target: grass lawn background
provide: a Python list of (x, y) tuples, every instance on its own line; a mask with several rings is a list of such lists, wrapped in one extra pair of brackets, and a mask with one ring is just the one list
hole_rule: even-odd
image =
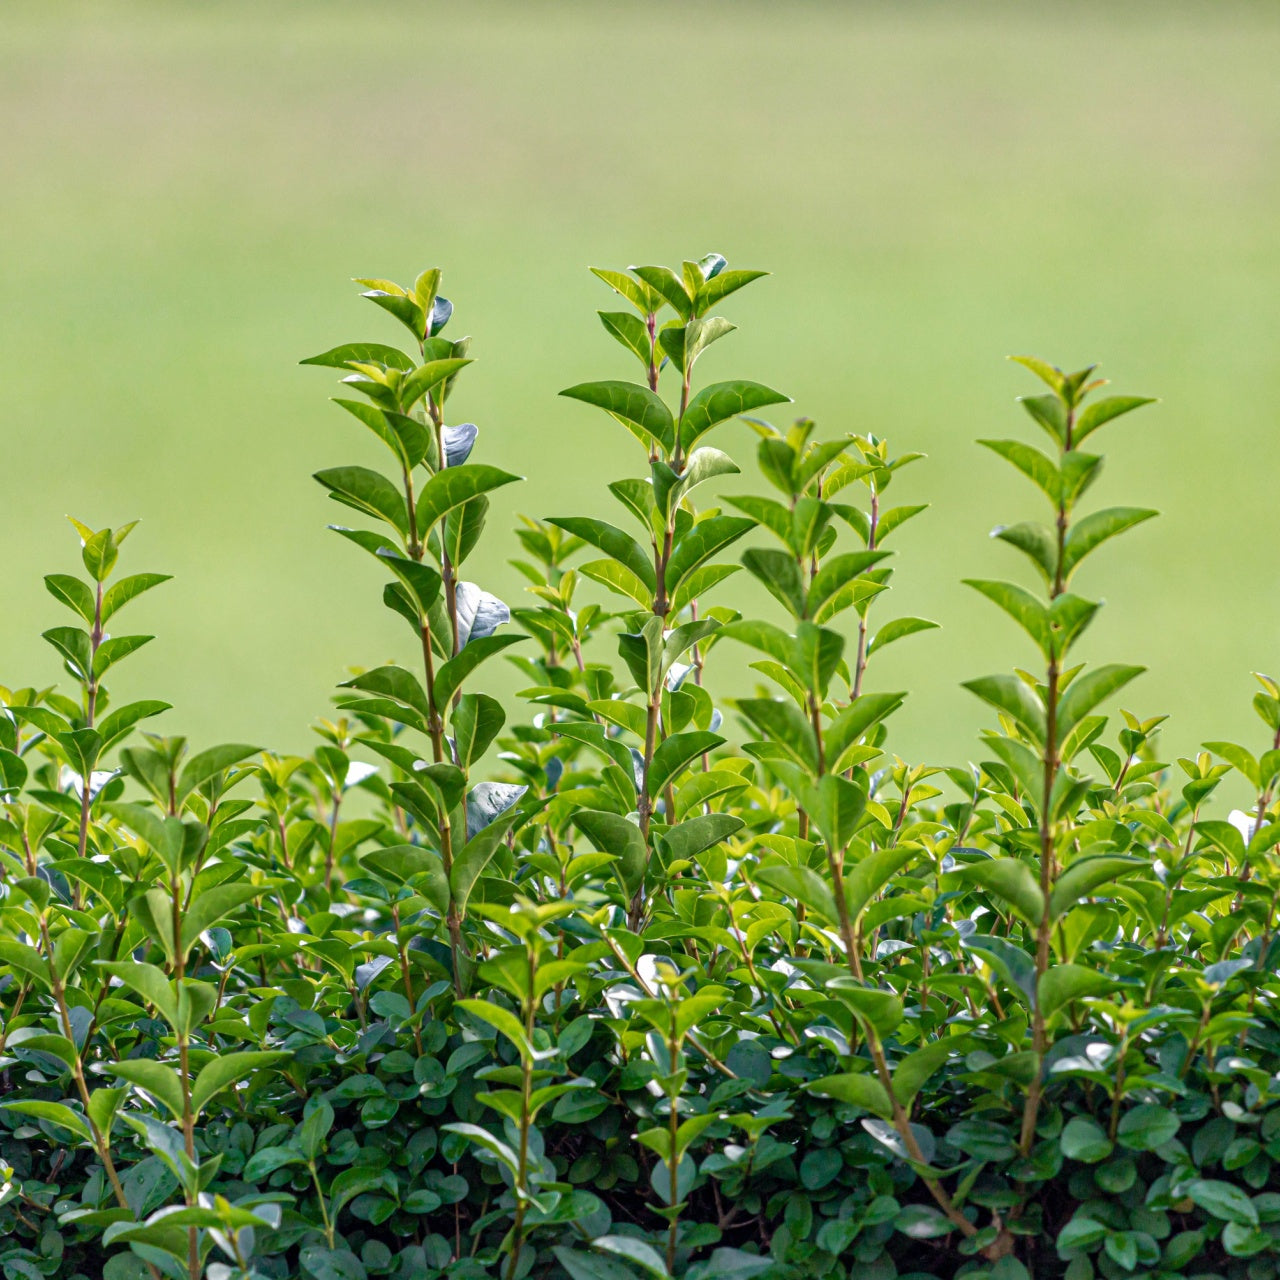
[[(1011, 471), (972, 440), (1031, 430), (1012, 398), (1034, 386), (1004, 355), (1027, 350), (1072, 365), (1100, 359), (1120, 391), (1159, 394), (1164, 402), (1111, 431), (1097, 502), (1159, 506), (1165, 514), (1089, 564), (1077, 588), (1108, 599), (1085, 656), (1150, 664), (1124, 703), (1145, 716), (1173, 710), (1165, 758), (1233, 734), (1259, 747), (1249, 670), (1280, 670), (1280, 76), (1280, 8), (1259, 4), (465, 4), (227, 3), (0, 6), (0, 682), (51, 684), (59, 667), (38, 632), (65, 620), (40, 578), (78, 563), (67, 512), (97, 526), (142, 517), (125, 553), (126, 571), (171, 571), (177, 579), (135, 606), (126, 621), (159, 637), (118, 679), (116, 695), (167, 697), (166, 730), (300, 750), (347, 665), (413, 656), (403, 625), (382, 610), (374, 566), (323, 526), (345, 516), (308, 477), (325, 465), (379, 461), (379, 446), (327, 400), (335, 379), (296, 360), (344, 340), (394, 339), (393, 324), (344, 282), (355, 274), (404, 278), (438, 263), (479, 362), (459, 383), (455, 415), (481, 425), (477, 457), (528, 475), (529, 484), (499, 493), (470, 576), (517, 604), (522, 582), (506, 564), (514, 513), (620, 515), (603, 484), (638, 469), (640, 450), (599, 412), (555, 397), (571, 382), (634, 375), (591, 313), (612, 300), (585, 268), (721, 253), (776, 274), (724, 307), (741, 329), (700, 364), (704, 379), (747, 375), (790, 392), (825, 433), (874, 432), (931, 457), (905, 473), (890, 497), (934, 506), (898, 537), (898, 584), (886, 607), (936, 618), (945, 629), (905, 641), (873, 666), (871, 687), (912, 689), (892, 740), (902, 754), (939, 760), (977, 756), (986, 713), (957, 682), (1034, 659), (1012, 624), (958, 583), (963, 576), (1021, 576), (1020, 556), (986, 537), (991, 526), (1041, 514)], [(741, 487), (761, 488), (749, 432), (735, 423), (713, 440), (745, 464)]]

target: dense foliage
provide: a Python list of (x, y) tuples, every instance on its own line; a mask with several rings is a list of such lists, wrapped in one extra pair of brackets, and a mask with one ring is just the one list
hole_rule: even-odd
[[(563, 393), (609, 414), (639, 442), (637, 474), (609, 484), (619, 523), (565, 514), (517, 529), (531, 602), (514, 610), (462, 575), (483, 533), (490, 492), (519, 478), (473, 456), (479, 433), (451, 411), (470, 343), (442, 335), (452, 311), (433, 269), (408, 288), (368, 279), (366, 296), (405, 326), (412, 342), (344, 345), (307, 362), (342, 373), (342, 407), (387, 448), (386, 469), (337, 465), (315, 477), (361, 521), (337, 530), (386, 582), (381, 598), (403, 624), (404, 665), (373, 666), (348, 680), (310, 758), (278, 757), (244, 742), (202, 749), (141, 729), (166, 703), (113, 704), (103, 680), (150, 637), (120, 633), (117, 614), (165, 576), (117, 570), (128, 527), (78, 530), (85, 574), (45, 579), (71, 620), (46, 631), (71, 685), (0, 690), (0, 1071), (0, 1270), (6, 1278), (497, 1277), (755, 1279), (1274, 1277), (1280, 1251), (1280, 1057), (1276, 949), (1280, 686), (1260, 676), (1257, 743), (1210, 742), (1196, 758), (1161, 760), (1157, 718), (1099, 713), (1141, 668), (1075, 665), (1070, 654), (1099, 605), (1074, 589), (1093, 550), (1154, 512), (1079, 509), (1102, 464), (1094, 433), (1147, 403), (1031, 358), (1019, 361), (1045, 388), (1020, 402), (1049, 442), (984, 441), (1043, 491), (1049, 520), (995, 531), (1030, 561), (1040, 588), (972, 582), (1025, 632), (1021, 669), (968, 684), (996, 713), (977, 765), (941, 769), (897, 758), (888, 726), (906, 694), (875, 688), (876, 654), (933, 623), (887, 615), (893, 533), (923, 508), (885, 501), (910, 455), (868, 436), (819, 439), (810, 420), (780, 430), (751, 415), (788, 398), (752, 380), (700, 384), (699, 359), (735, 327), (713, 311), (758, 276), (711, 255), (694, 264), (595, 272), (620, 300), (600, 318), (641, 372)], [(717, 426), (745, 415), (757, 433), (764, 497), (708, 439)], [(740, 616), (730, 580), (745, 567), (776, 600), (770, 619)], [(498, 654), (524, 673), (520, 711), (479, 689)], [(713, 671), (736, 647), (763, 683), (730, 699)], [(1221, 817), (1213, 793), (1233, 770), (1255, 798), (1250, 812)], [(596, 429), (575, 406), (567, 430)]]

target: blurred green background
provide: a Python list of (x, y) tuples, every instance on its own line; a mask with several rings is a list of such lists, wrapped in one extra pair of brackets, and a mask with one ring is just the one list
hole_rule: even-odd
[[(875, 432), (931, 456), (902, 477), (897, 500), (933, 503), (900, 537), (894, 607), (944, 624), (887, 652), (872, 684), (913, 689), (895, 733), (899, 751), (933, 760), (973, 756), (986, 714), (957, 682), (1032, 659), (1014, 626), (958, 584), (963, 576), (1020, 574), (1016, 553), (987, 539), (990, 526), (1039, 513), (1027, 487), (973, 437), (1033, 432), (1012, 398), (1034, 386), (1004, 355), (1027, 350), (1073, 365), (1099, 359), (1119, 390), (1164, 398), (1104, 437), (1110, 457), (1097, 500), (1159, 506), (1165, 514), (1089, 565), (1077, 585), (1108, 600), (1086, 654), (1151, 665), (1126, 702), (1143, 715), (1172, 711), (1166, 752), (1237, 733), (1257, 746), (1249, 671), (1280, 669), (1277, 476), (1280, 472), (1280, 6), (1259, 4), (675, 3), (227, 3), (0, 4), (0, 469), (0, 681), (49, 684), (59, 668), (37, 634), (63, 617), (40, 579), (78, 560), (66, 512), (98, 526), (141, 516), (126, 565), (177, 575), (127, 616), (159, 639), (123, 669), (115, 693), (169, 698), (169, 730), (299, 749), (348, 666), (410, 655), (365, 556), (323, 530), (341, 515), (309, 477), (322, 466), (377, 459), (376, 444), (327, 400), (335, 380), (297, 359), (344, 340), (392, 337), (394, 325), (346, 283), (355, 274), (405, 278), (438, 263), (480, 363), (459, 383), (456, 414), (481, 424), (480, 457), (530, 477), (499, 496), (473, 576), (514, 602), (521, 595), (506, 527), (515, 514), (611, 513), (604, 482), (637, 469), (639, 450), (603, 414), (555, 397), (570, 382), (632, 374), (592, 313), (611, 299), (585, 267), (695, 257), (711, 250), (776, 273), (724, 307), (742, 329), (705, 359), (704, 377), (749, 376), (787, 390), (826, 432)], [(719, 435), (758, 486), (747, 430), (736, 424)]]

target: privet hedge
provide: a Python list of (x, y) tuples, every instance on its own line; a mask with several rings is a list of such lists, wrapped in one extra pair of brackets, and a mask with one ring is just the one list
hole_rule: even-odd
[[(444, 336), (452, 310), (432, 269), (408, 286), (360, 282), (410, 340), (347, 344), (306, 361), (341, 375), (339, 405), (386, 447), (383, 470), (340, 464), (315, 477), (354, 517), (332, 555), (363, 554), (401, 628), (403, 664), (371, 667), (345, 683), (308, 759), (145, 733), (164, 702), (113, 703), (105, 680), (150, 637), (125, 633), (122, 611), (165, 578), (118, 565), (130, 527), (78, 530), (85, 574), (45, 579), (66, 614), (46, 632), (70, 684), (0, 690), (0, 1071), (0, 1269), (6, 1279), (564, 1277), (574, 1280), (948, 1277), (1269, 1280), (1280, 1250), (1280, 1023), (1275, 982), (1280, 685), (1260, 675), (1258, 738), (1167, 761), (1156, 742), (1162, 717), (1099, 713), (1142, 669), (1076, 664), (1071, 652), (1099, 605), (1080, 593), (1095, 549), (1155, 513), (1081, 506), (1102, 465), (1096, 433), (1149, 402), (1030, 358), (1018, 361), (1044, 388), (1020, 401), (1048, 442), (983, 441), (1044, 493), (1047, 519), (996, 530), (1039, 576), (1038, 590), (985, 579), (970, 585), (1011, 616), (1010, 670), (968, 683), (995, 712), (975, 764), (941, 769), (893, 754), (891, 719), (907, 694), (878, 686), (879, 651), (934, 624), (889, 609), (893, 534), (923, 507), (888, 503), (908, 454), (872, 437), (820, 438), (810, 420), (780, 430), (753, 415), (788, 398), (755, 381), (702, 382), (699, 358), (735, 327), (714, 311), (758, 275), (711, 255), (696, 263), (595, 273), (616, 299), (600, 318), (640, 373), (566, 390), (565, 435), (602, 429), (601, 409), (636, 438), (636, 473), (609, 484), (618, 523), (551, 512), (516, 529), (529, 600), (513, 609), (466, 577), (495, 488), (515, 482), (452, 408), (470, 344)], [(709, 441), (718, 426), (742, 416), (757, 431), (759, 484)], [(481, 690), (499, 655), (523, 675), (522, 701), (507, 706)], [(732, 607), (743, 567), (772, 594), (769, 617), (745, 617)], [(714, 669), (745, 652), (760, 686), (724, 690)], [(1255, 800), (1225, 817), (1213, 793), (1233, 771)]]

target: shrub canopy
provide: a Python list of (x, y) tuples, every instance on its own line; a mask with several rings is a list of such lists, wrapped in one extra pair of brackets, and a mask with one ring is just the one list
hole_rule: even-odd
[[(891, 720), (907, 694), (878, 686), (876, 655), (936, 624), (892, 613), (893, 534), (925, 509), (888, 493), (917, 453), (894, 454), (885, 440), (766, 422), (789, 397), (755, 380), (704, 381), (698, 361), (735, 327), (717, 312), (764, 273), (701, 261), (595, 272), (615, 300), (599, 317), (637, 374), (568, 388), (567, 430), (594, 431), (605, 413), (637, 440), (637, 473), (609, 483), (617, 521), (546, 512), (515, 530), (530, 599), (514, 609), (465, 576), (496, 489), (518, 482), (452, 408), (471, 343), (445, 336), (453, 310), (433, 269), (412, 284), (359, 282), (409, 340), (349, 343), (307, 360), (342, 377), (336, 404), (386, 446), (385, 466), (333, 465), (315, 477), (355, 517), (335, 532), (367, 557), (403, 635), (403, 664), (364, 668), (344, 683), (309, 758), (146, 734), (163, 701), (112, 702), (106, 678), (151, 637), (123, 633), (116, 615), (166, 578), (120, 566), (130, 529), (79, 525), (84, 573), (45, 579), (69, 617), (46, 632), (70, 683), (0, 690), (0, 1267), (6, 1279), (564, 1277), (574, 1280), (814, 1280), (1275, 1277), (1280, 1256), (1280, 1047), (1276, 953), (1280, 685), (1260, 675), (1258, 741), (1162, 759), (1159, 717), (1105, 713), (1142, 668), (1076, 663), (1072, 651), (1100, 608), (1085, 592), (1093, 553), (1155, 512), (1085, 506), (1103, 464), (1097, 434), (1150, 402), (1032, 358), (1019, 360), (1042, 387), (1019, 402), (1044, 438), (982, 441), (1040, 490), (1048, 518), (999, 528), (1036, 586), (975, 579), (970, 585), (1017, 623), (1016, 668), (967, 683), (994, 713), (977, 765), (910, 764), (893, 754)], [(754, 426), (761, 486), (710, 441), (736, 417)], [(516, 665), (528, 686), (511, 706), (482, 691), (495, 658)], [(769, 591), (769, 616), (746, 616), (732, 606), (743, 569)], [(715, 668), (733, 650), (750, 654), (753, 687), (726, 689)], [(1225, 818), (1213, 795), (1228, 773), (1253, 799)]]

